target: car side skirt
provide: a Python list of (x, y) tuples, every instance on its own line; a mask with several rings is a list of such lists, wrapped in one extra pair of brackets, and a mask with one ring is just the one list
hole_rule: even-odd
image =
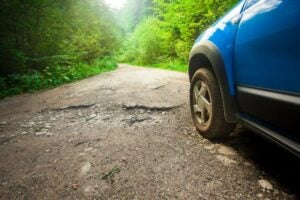
[(269, 128), (254, 120), (252, 120), (248, 117), (243, 115), (244, 114), (240, 114), (239, 113), (238, 118), (242, 123), (244, 126), (258, 134), (272, 142), (280, 146), (286, 150), (292, 153), (299, 158), (300, 158), (300, 144), (291, 139)]
[[(261, 89), (242, 86), (237, 86), (237, 96), (239, 109), (242, 114), (250, 117), (249, 120), (252, 118), (259, 122), (257, 126), (263, 126), (275, 133), (276, 132), (282, 136), (282, 137), (293, 141), (299, 145), (300, 141), (300, 128), (299, 124), (300, 110), (300, 96), (293, 94), (288, 94), (276, 91), (270, 91)], [(278, 137), (277, 136), (278, 140), (283, 139)], [(271, 133), (269, 130), (267, 133)], [(288, 144), (292, 144), (290, 141)], [(274, 134), (268, 134), (271, 135), (276, 135)], [(295, 146), (294, 144), (291, 146)]]
[(248, 87), (238, 86), (237, 89), (237, 98), (239, 103), (240, 112), (248, 114), (262, 121), (266, 122), (272, 126), (293, 134), (297, 137), (300, 132), (300, 128), (299, 124), (300, 116), (300, 96), (293, 95), (253, 88)]

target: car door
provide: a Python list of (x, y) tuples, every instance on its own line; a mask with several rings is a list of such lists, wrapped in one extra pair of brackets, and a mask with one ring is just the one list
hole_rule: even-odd
[(300, 132), (300, 127), (297, 123), (300, 118), (300, 0), (248, 0), (245, 5), (239, 24), (234, 49), (234, 73), (237, 97), (240, 110), (242, 114), (252, 120), (266, 125), (281, 132), (296, 134)]

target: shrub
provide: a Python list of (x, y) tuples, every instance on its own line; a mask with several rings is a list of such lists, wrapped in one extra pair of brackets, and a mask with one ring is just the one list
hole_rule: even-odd
[(25, 74), (16, 74), (10, 75), (6, 77), (0, 77), (0, 98), (24, 92), (31, 92), (42, 89), (47, 88), (58, 86), (62, 84), (71, 82), (104, 72), (108, 71), (113, 70), (117, 67), (117, 63), (112, 57), (106, 57), (101, 59), (95, 59), (91, 64), (85, 63), (79, 63), (79, 64), (67, 67), (65, 66), (63, 67), (58, 65), (53, 67), (47, 67), (41, 72), (37, 72), (37, 71)]

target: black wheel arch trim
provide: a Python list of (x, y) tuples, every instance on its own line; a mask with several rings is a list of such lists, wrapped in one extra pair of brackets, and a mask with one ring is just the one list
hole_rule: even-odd
[(236, 108), (236, 104), (234, 100), (234, 97), (230, 95), (230, 93), (227, 76), (226, 75), (225, 66), (222, 58), (217, 47), (213, 43), (209, 41), (203, 41), (193, 47), (190, 54), (189, 61), (189, 77), (191, 81), (193, 75), (199, 68), (204, 67), (210, 66), (215, 74), (218, 82), (221, 94), (223, 104), (225, 120), (228, 122), (236, 122), (236, 118), (235, 114)]

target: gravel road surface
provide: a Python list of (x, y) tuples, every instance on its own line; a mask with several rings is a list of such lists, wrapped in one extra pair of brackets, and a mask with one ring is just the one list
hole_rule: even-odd
[(10, 97), (0, 101), (0, 199), (297, 199), (300, 191), (299, 187), (300, 167), (299, 160), (249, 131), (236, 130), (228, 140), (221, 142), (212, 142), (201, 137), (195, 130), (191, 120), (188, 99), (189, 80), (186, 73), (130, 66), (122, 64), (116, 71), (106, 73), (54, 89), (41, 92)]

